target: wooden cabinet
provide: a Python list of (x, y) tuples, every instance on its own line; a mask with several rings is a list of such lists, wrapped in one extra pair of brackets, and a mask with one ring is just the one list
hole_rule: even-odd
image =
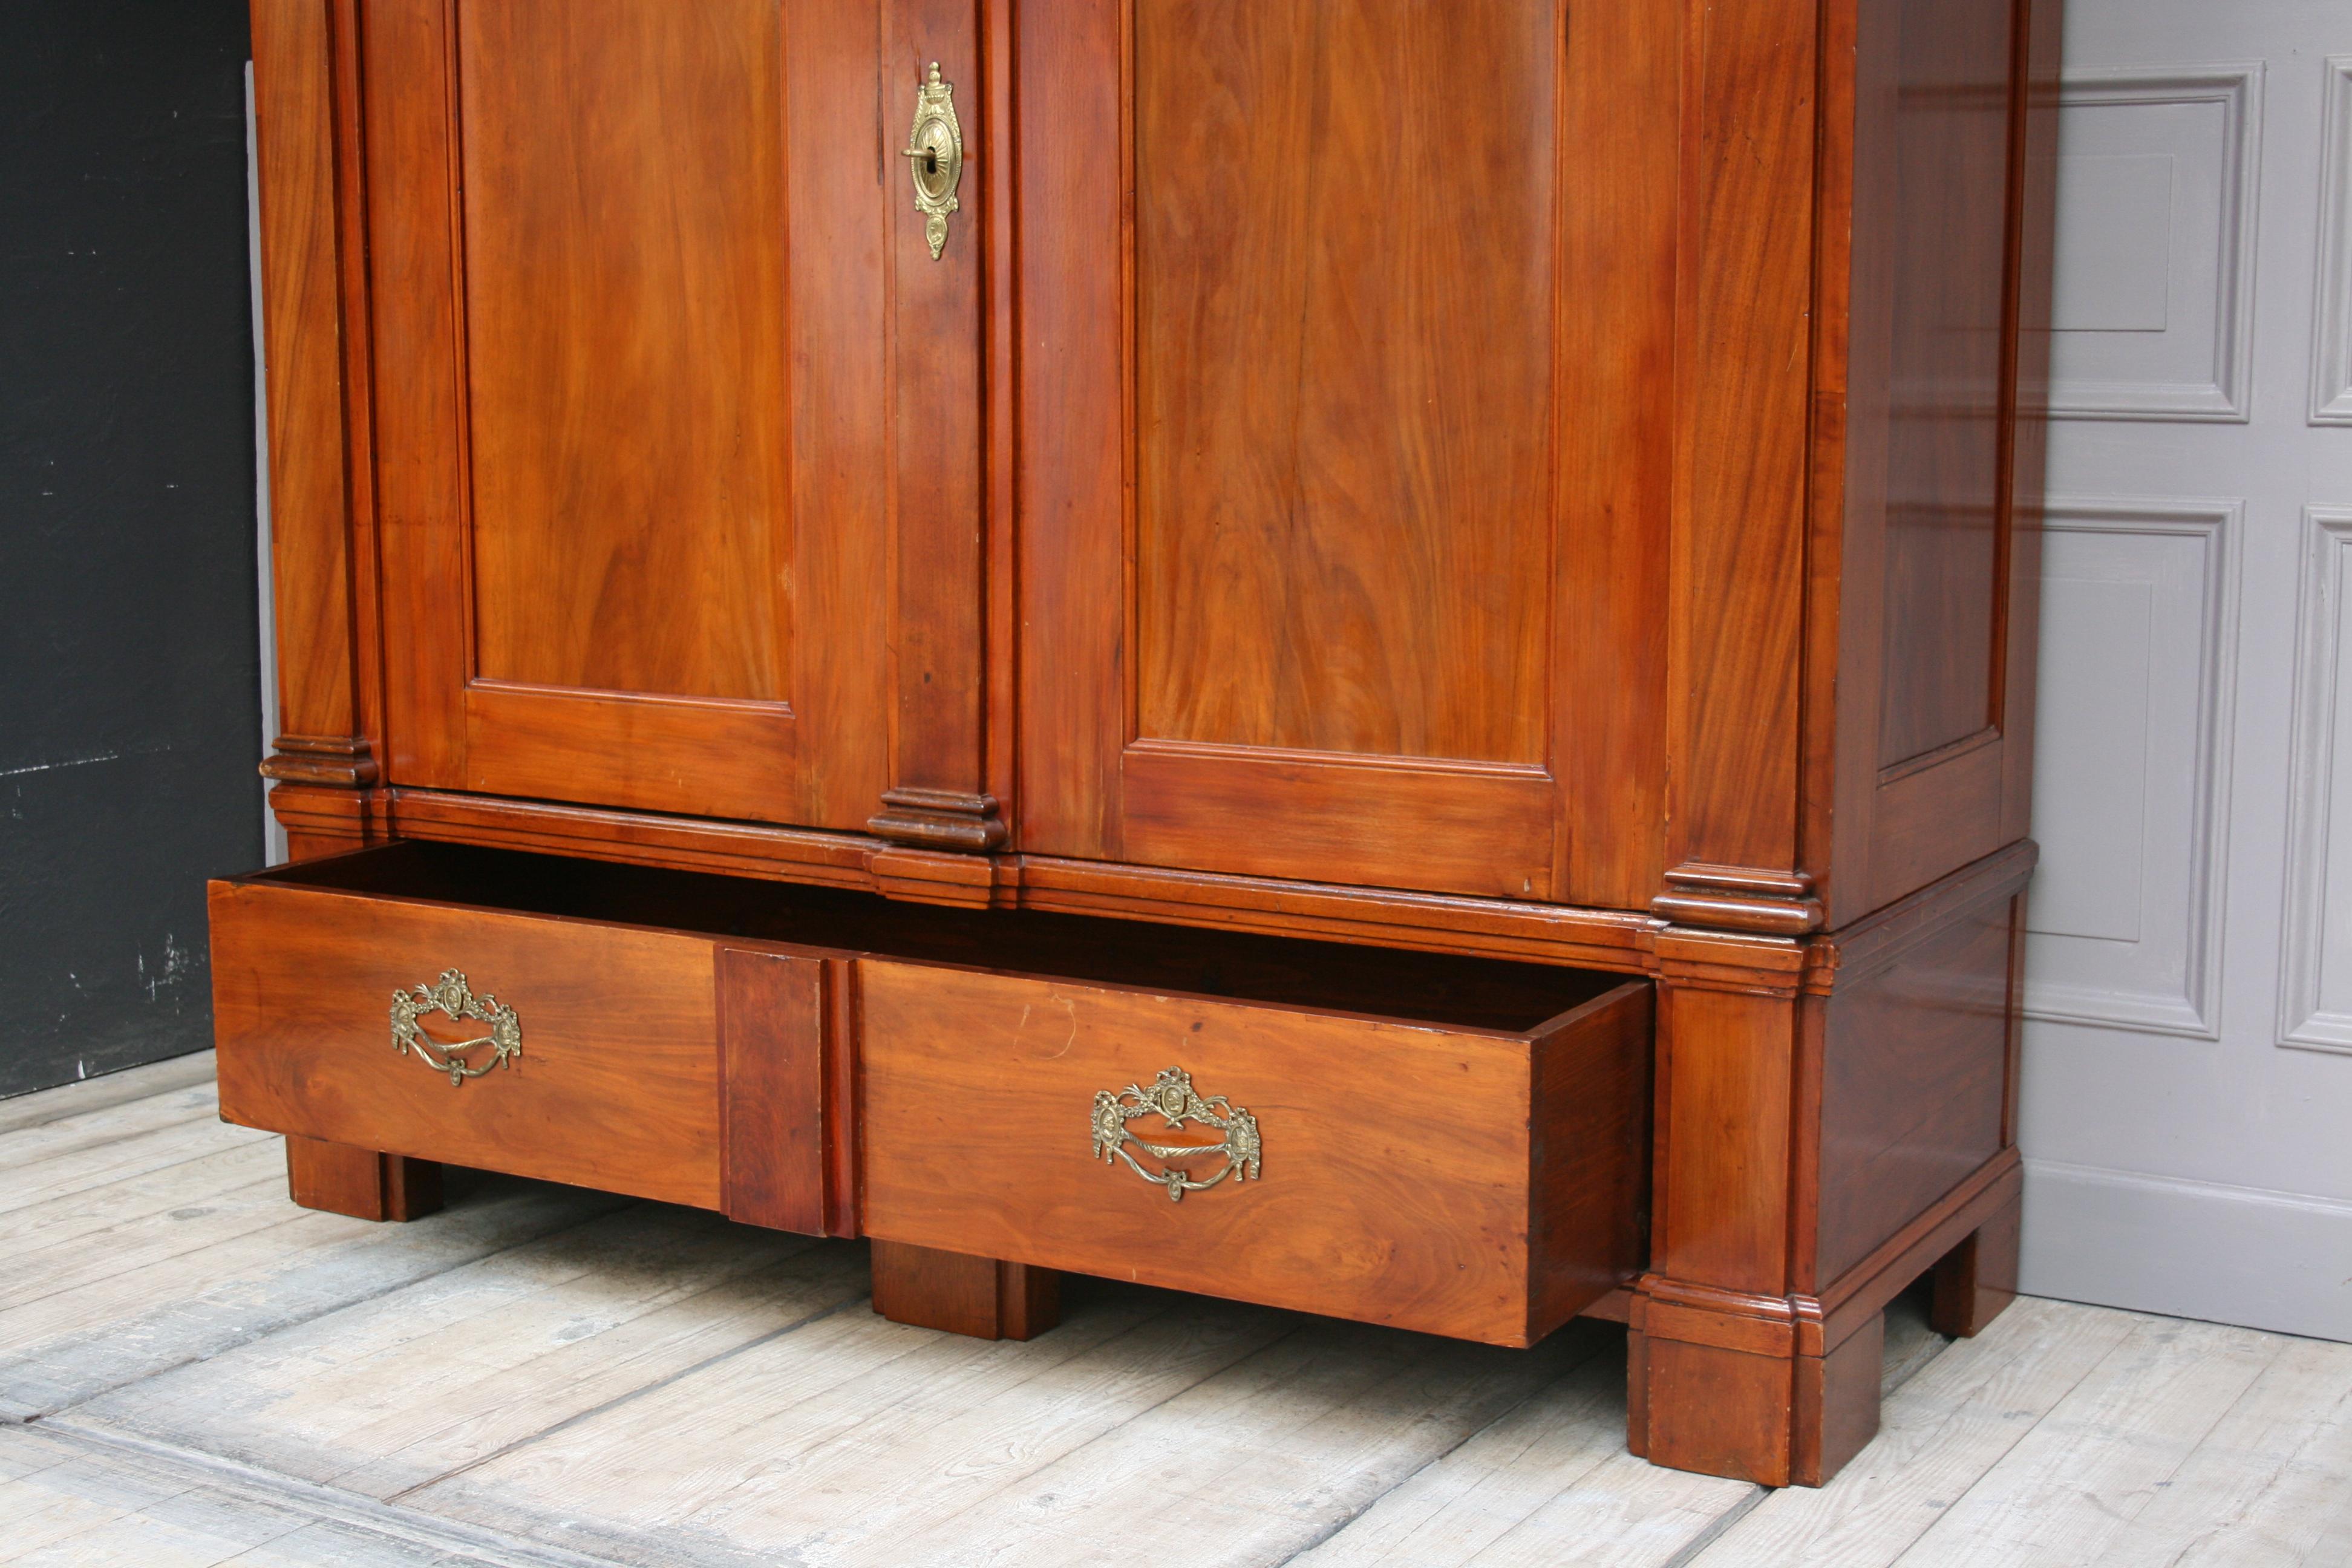
[[(2025, 879), (2058, 0), (254, 0), (282, 720), (265, 773), (298, 855), (397, 851), (223, 888), (215, 948), (230, 1111), (289, 1134), (298, 1197), (361, 1213), (418, 1212), (441, 1157), (681, 1197), (762, 1223), (876, 1238), (877, 1302), (902, 1320), (1024, 1336), (1051, 1323), (1052, 1272), (1194, 1256), (1165, 1283), (1510, 1342), (1585, 1310), (1631, 1324), (1630, 1442), (1658, 1462), (1781, 1483), (1825, 1479), (1874, 1430), (1880, 1311), (1930, 1268), (1948, 1326), (1972, 1332), (2014, 1287), (2017, 952)], [(1172, 1203), (1118, 1163), (1084, 1173), (1083, 1101), (1168, 1068), (1242, 1106), (1288, 1108), (1287, 1153)], [(379, 1038), (384, 988), (433, 984), (442, 940), (493, 954), (549, 1029), (527, 1066), (446, 1085)], [(1401, 1099), (1439, 1106), (1417, 1200), (1334, 1205), (1325, 1184), (1376, 1183), (1311, 1098), (1367, 1055)], [(951, 1087), (1000, 1121), (1035, 1115), (1040, 1152), (941, 1207), (929, 1106)], [(663, 1117), (618, 1175), (581, 1167), (562, 1130), (607, 1125), (622, 1089), (603, 1021), (638, 1037)], [(1066, 1054), (1033, 1061), (1023, 1031), (1045, 1004), (1068, 1015)], [(1505, 1020), (1475, 989), (1550, 1001)], [(1561, 1141), (1646, 1158), (1560, 1160)]]

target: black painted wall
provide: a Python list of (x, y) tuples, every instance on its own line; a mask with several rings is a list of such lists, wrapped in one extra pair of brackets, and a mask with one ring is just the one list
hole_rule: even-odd
[(0, 1095), (206, 1047), (210, 1035), (203, 880), (258, 864), (261, 858), (253, 412), (243, 86), (247, 35), (244, 0), (0, 0)]

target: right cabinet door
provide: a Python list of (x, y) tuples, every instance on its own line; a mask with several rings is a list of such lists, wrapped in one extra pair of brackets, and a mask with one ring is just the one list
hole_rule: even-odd
[(1557, 0), (1331, 4), (1325, 0), (1059, 0), (1025, 11), (1018, 49), (1022, 479), (1022, 847), (1033, 850), (1204, 870), (1504, 897), (1643, 903), (1655, 888), (1654, 833), (1671, 361), (1674, 57), (1664, 5), (1614, 6), (1573, 40)]

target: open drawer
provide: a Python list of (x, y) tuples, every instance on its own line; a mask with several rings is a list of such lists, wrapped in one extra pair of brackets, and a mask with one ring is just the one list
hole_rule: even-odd
[(1630, 1277), (1638, 1266), (1652, 1026), (1650, 984), (1538, 968), (1472, 993), (1414, 985), (1420, 955), (1387, 953), (1381, 985), (1354, 987), (1305, 963), (1287, 985), (1260, 984), (1253, 999), (867, 958), (859, 964), (866, 1225), (875, 1237), (1510, 1345), (1529, 1345)]
[(909, 906), (863, 893), (412, 841), (213, 884), (212, 938), (223, 1114), (231, 1121), (312, 1139), (697, 1205), (784, 1229), (859, 1235), (1512, 1344), (1529, 1343), (1632, 1276), (1641, 1261), (1652, 1022), (1649, 984), (1589, 972), (1083, 917)]

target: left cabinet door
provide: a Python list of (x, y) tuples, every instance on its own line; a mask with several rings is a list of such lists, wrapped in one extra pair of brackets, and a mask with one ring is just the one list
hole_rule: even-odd
[(827, 0), (371, 0), (357, 16), (384, 679), (385, 773), (389, 783), (654, 811), (837, 827), (863, 826), (886, 785), (886, 679), (885, 202), (875, 10)]

